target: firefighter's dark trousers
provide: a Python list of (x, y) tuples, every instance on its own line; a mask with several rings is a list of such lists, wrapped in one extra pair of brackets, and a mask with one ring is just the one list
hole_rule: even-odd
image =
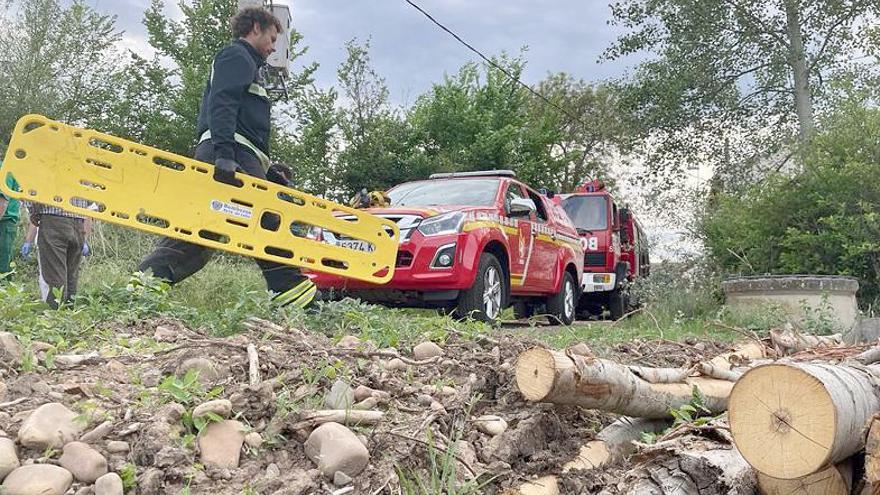
[(46, 303), (53, 309), (57, 309), (60, 303), (55, 294), (56, 290), (61, 290), (61, 298), (63, 302), (68, 302), (76, 295), (82, 256), (83, 245), (85, 241), (84, 220), (47, 214), (41, 214), (39, 220), (39, 231), (37, 239), (39, 272), (41, 289), (48, 289), (42, 295)]
[[(168, 238), (161, 238), (154, 249), (139, 265), (139, 271), (152, 271), (153, 275), (166, 280), (173, 284), (178, 283), (202, 269), (210, 259), (213, 253), (212, 249), (180, 240)], [(300, 299), (295, 293), (301, 291), (311, 291), (309, 296), (314, 296), (314, 287), (297, 268), (269, 261), (255, 259), (265, 278), (268, 290), (276, 294), (279, 299)], [(254, 154), (238, 143), (235, 147), (235, 160), (240, 165), (242, 173), (265, 179), (265, 173), (259, 161)], [(195, 152), (195, 159), (212, 164), (215, 160), (214, 147), (209, 139), (199, 144)], [(280, 302), (294, 302), (285, 300)], [(303, 301), (304, 305), (309, 301)]]

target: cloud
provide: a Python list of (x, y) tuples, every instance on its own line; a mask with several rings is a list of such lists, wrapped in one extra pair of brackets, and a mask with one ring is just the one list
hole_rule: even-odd
[[(337, 66), (345, 59), (344, 43), (350, 39), (371, 40), (373, 66), (385, 78), (394, 101), (401, 104), (410, 103), (446, 75), (454, 73), (465, 63), (479, 58), (402, 0), (290, 0), (294, 25), (304, 36), (304, 43), (310, 47), (304, 62), (317, 61), (321, 66), (317, 74), (318, 84), (326, 87), (335, 83)], [(621, 32), (607, 23), (610, 15), (606, 1), (582, 0), (558, 0), (551, 3), (528, 0), (416, 0), (417, 4), (488, 56), (502, 53), (518, 54), (521, 47), (528, 46), (527, 65), (523, 78), (526, 83), (536, 83), (549, 73), (564, 71), (586, 80), (596, 81), (622, 75), (632, 61), (596, 63), (601, 54)], [(116, 15), (119, 27), (126, 32), (126, 47), (147, 37), (142, 23), (143, 13), (149, 6), (149, 0), (87, 0), (100, 11)], [(168, 1), (166, 10), (172, 18), (179, 18), (181, 14), (176, 1)]]

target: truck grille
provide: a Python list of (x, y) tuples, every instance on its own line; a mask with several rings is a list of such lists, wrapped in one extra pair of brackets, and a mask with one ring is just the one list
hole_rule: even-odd
[(584, 266), (591, 267), (601, 267), (605, 266), (606, 256), (604, 252), (600, 252), (596, 253), (585, 253)]

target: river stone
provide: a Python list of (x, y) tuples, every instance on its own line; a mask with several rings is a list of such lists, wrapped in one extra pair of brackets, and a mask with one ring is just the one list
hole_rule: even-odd
[(244, 440), (246, 445), (252, 448), (260, 448), (263, 443), (263, 438), (259, 433), (255, 432), (251, 432), (246, 435)]
[(199, 357), (195, 357), (185, 360), (178, 368), (178, 376), (185, 376), (188, 372), (193, 371), (197, 372), (199, 380), (202, 384), (215, 382), (220, 379), (222, 375), (216, 364), (210, 359)]
[(209, 424), (202, 432), (199, 438), (199, 446), (201, 453), (201, 460), (204, 465), (212, 467), (230, 469), (239, 467), (240, 455), (245, 436), (245, 429), (242, 423), (232, 420), (226, 420)]
[(73, 481), (73, 475), (64, 468), (49, 464), (33, 464), (20, 467), (11, 472), (5, 479), (0, 492), (4, 495), (64, 495), (70, 487)]
[(96, 495), (123, 495), (124, 489), (122, 479), (115, 473), (108, 473), (96, 480), (94, 488)]
[(493, 415), (484, 415), (475, 419), (475, 423), (476, 427), (479, 431), (488, 435), (495, 436), (504, 432), (507, 428), (507, 422), (499, 416)]
[(128, 442), (122, 441), (108, 441), (106, 448), (109, 453), (116, 454), (122, 454), (130, 452), (130, 446)]
[(8, 474), (20, 466), (20, 462), (16, 450), (14, 442), (8, 438), (0, 438), (0, 482), (2, 482)]
[(48, 448), (60, 448), (79, 437), (83, 428), (76, 420), (77, 415), (62, 404), (58, 403), (47, 403), (34, 410), (24, 421), (18, 432), (18, 440), (21, 445), (38, 450), (44, 450)]
[(15, 364), (19, 363), (22, 357), (23, 350), (17, 338), (14, 334), (7, 332), (0, 332), (0, 361)]
[(433, 342), (428, 341), (416, 345), (413, 350), (413, 357), (417, 360), (424, 360), (436, 357), (443, 356), (444, 352), (442, 348)]
[(192, 415), (194, 419), (206, 416), (210, 413), (213, 413), (223, 418), (228, 418), (232, 410), (232, 404), (230, 400), (226, 399), (217, 399), (219, 400), (214, 400), (201, 404), (195, 408)]
[(87, 444), (82, 442), (70, 442), (64, 446), (63, 453), (59, 459), (61, 466), (71, 472), (77, 480), (86, 483), (93, 483), (100, 477), (108, 473), (108, 466), (106, 458)]
[(386, 370), (390, 371), (407, 370), (407, 364), (398, 358), (394, 358), (390, 360), (384, 365)]
[(334, 479), (336, 472), (340, 471), (352, 478), (361, 472), (367, 465), (369, 461), (369, 452), (352, 431), (338, 423), (330, 422), (322, 425), (315, 429), (304, 444), (305, 453), (317, 466), (321, 473), (328, 479)]

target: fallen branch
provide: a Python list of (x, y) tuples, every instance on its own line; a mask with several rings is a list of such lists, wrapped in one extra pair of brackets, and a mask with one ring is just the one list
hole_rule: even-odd
[(258, 385), (261, 381), (259, 369), (259, 360), (256, 348), (253, 344), (248, 344), (247, 350), (249, 365), (249, 383), (252, 387)]
[(317, 410), (315, 411), (307, 411), (301, 412), (298, 416), (297, 421), (291, 424), (290, 428), (294, 430), (312, 429), (322, 424), (330, 422), (334, 422), (350, 426), (370, 426), (378, 424), (384, 420), (384, 412), (380, 411), (348, 410)]

